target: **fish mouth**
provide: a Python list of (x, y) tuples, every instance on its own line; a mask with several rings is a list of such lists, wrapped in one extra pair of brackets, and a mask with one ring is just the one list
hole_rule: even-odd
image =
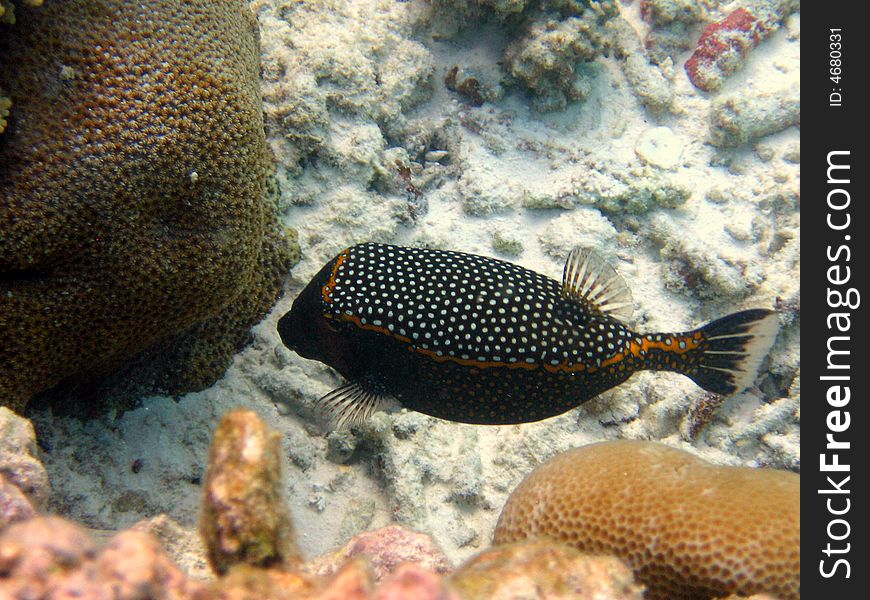
[(297, 348), (297, 337), (296, 333), (298, 329), (297, 319), (291, 310), (282, 316), (278, 321), (277, 328), (280, 338), (283, 344), (290, 349), (295, 351)]

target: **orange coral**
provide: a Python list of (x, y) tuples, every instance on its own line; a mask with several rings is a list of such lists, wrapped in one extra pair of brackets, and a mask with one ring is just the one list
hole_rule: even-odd
[(707, 599), (736, 593), (747, 595), (766, 591), (787, 600), (800, 598), (800, 515), (799, 476), (791, 472), (711, 465), (688, 453), (652, 442), (621, 441), (594, 444), (560, 454), (533, 471), (512, 494), (500, 517), (494, 537), (495, 544), (546, 536), (563, 541), (585, 552), (613, 554), (625, 561), (648, 588), (647, 599)]
[[(167, 0), (145, 3), (110, 0), (49, 2), (37, 9), (16, 5), (16, 25), (0, 31), (0, 86), (15, 105), (0, 146), (0, 382), (0, 402), (20, 410), (33, 395), (67, 378), (99, 378), (161, 340), (176, 363), (165, 365), (163, 378), (150, 373), (164, 388), (177, 392), (204, 385), (218, 377), (235, 349), (247, 341), (247, 332), (277, 298), (289, 261), (285, 241), (278, 232), (274, 208), (263, 197), (270, 160), (265, 143), (259, 87), (259, 56), (256, 24), (245, 1)], [(182, 340), (166, 341), (184, 331)]]

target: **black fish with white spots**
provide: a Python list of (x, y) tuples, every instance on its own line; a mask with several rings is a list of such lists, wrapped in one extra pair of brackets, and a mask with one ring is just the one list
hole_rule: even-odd
[(632, 297), (620, 276), (589, 250), (572, 250), (565, 265), (562, 282), (502, 260), (457, 252), (367, 243), (345, 249), (319, 271), (277, 325), (283, 343), (303, 357), (327, 363), (349, 382), (321, 399), (318, 405), (338, 427), (365, 419), (390, 395), (405, 407), (449, 421), (480, 424), (512, 424), (536, 421), (562, 413), (627, 380), (635, 372), (646, 369), (678, 372), (691, 378), (705, 390), (729, 395), (753, 385), (759, 366), (777, 335), (776, 313), (761, 308), (737, 312), (688, 332), (641, 334), (630, 330), (621, 319), (631, 315)]

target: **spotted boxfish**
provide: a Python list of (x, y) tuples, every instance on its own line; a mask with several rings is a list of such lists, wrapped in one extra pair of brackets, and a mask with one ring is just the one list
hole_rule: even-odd
[(777, 313), (762, 308), (739, 311), (687, 332), (638, 334), (625, 324), (633, 309), (633, 299), (621, 276), (591, 249), (572, 249), (564, 266), (562, 282), (499, 259), (452, 251), (363, 243), (343, 250), (316, 274), (277, 325), (283, 343), (303, 357), (320, 361), (336, 369), (348, 382), (320, 399), (317, 405), (336, 427), (364, 420), (391, 396), (406, 408), (451, 421), (478, 424), (514, 424), (541, 420), (565, 412), (623, 382), (639, 370), (673, 371), (687, 376), (707, 391), (729, 395), (750, 387), (777, 333)]

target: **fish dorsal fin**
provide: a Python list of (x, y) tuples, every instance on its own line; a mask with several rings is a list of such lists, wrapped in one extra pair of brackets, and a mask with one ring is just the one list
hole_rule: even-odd
[(332, 391), (321, 398), (314, 404), (318, 413), (324, 417), (330, 429), (343, 429), (364, 422), (375, 412), (384, 406), (385, 400), (383, 396), (373, 391), (359, 382), (350, 382)]
[(562, 293), (566, 297), (581, 301), (590, 308), (624, 321), (630, 319), (633, 313), (633, 300), (630, 290), (620, 275), (603, 259), (591, 249), (583, 248), (573, 248), (568, 256), (563, 270)]

